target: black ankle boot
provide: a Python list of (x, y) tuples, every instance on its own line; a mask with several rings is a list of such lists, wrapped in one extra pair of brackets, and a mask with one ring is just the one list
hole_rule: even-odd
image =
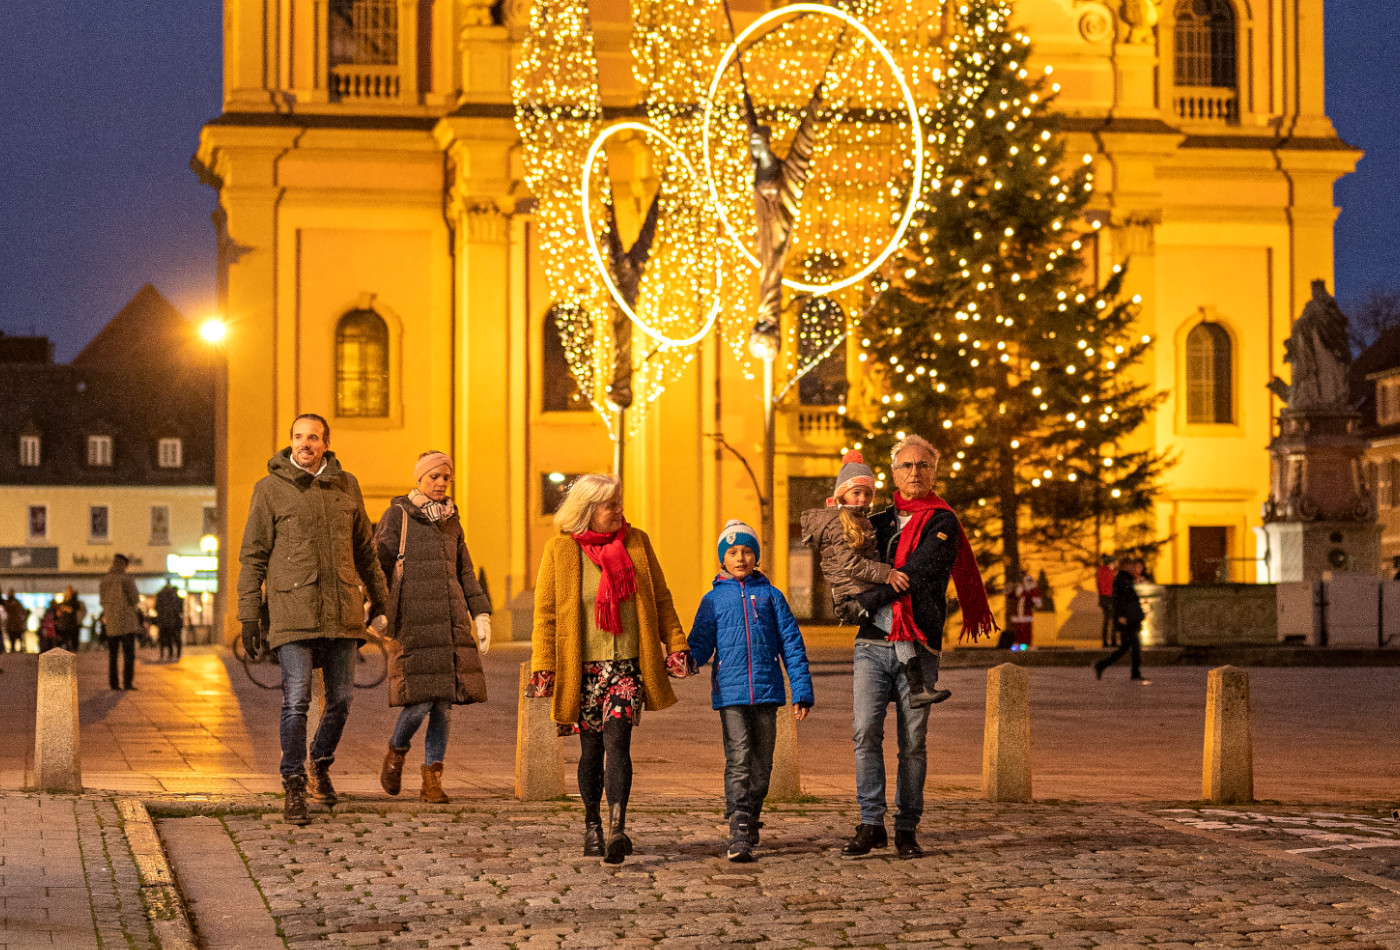
[(316, 761), (313, 765), (309, 778), (309, 789), (312, 797), (329, 808), (336, 806), (339, 800), (330, 778), (331, 761)]
[(633, 850), (632, 842), (625, 832), (626, 814), (626, 803), (618, 805), (610, 803), (608, 829), (603, 862), (609, 864), (620, 864)]
[(600, 814), (600, 808), (598, 803), (585, 803), (584, 856), (593, 857), (601, 857), (604, 853), (605, 836)]
[(866, 856), (871, 850), (888, 847), (888, 838), (884, 825), (875, 825), (861, 824), (857, 828), (853, 837), (846, 843), (841, 852), (842, 858), (852, 858)]
[(311, 819), (306, 800), (306, 788), (307, 780), (303, 774), (284, 777), (284, 809), (283, 818), (286, 823), (296, 825), (305, 825), (310, 823)]

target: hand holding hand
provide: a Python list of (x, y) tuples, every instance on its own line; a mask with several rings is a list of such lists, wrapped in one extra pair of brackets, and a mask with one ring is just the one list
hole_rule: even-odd
[(899, 570), (891, 570), (887, 577), (887, 583), (897, 592), (903, 592), (909, 588), (909, 579), (907, 574)]
[(670, 677), (680, 679), (688, 675), (690, 664), (690, 654), (688, 650), (682, 650), (668, 655), (666, 662), (667, 672)]
[(809, 711), (809, 707), (800, 704), (794, 703), (793, 708), (793, 713), (795, 721), (800, 722), (806, 719)]
[(264, 646), (260, 624), (256, 621), (244, 621), (241, 625), (241, 637), (244, 650), (249, 659), (256, 660), (261, 654)]
[(380, 635), (384, 634), (387, 628), (387, 617), (382, 612), (371, 620), (369, 626), (373, 632)]
[(475, 634), (480, 654), (488, 654), (491, 643), (491, 630), (490, 615), (482, 613), (476, 616), (473, 621)]

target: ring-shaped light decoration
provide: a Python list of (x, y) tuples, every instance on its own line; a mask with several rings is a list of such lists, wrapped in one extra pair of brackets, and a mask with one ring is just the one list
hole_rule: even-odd
[(760, 267), (757, 258), (739, 237), (726, 213), (715, 184), (710, 137), (710, 122), (719, 85), (729, 64), (748, 39), (774, 19), (807, 14), (835, 17), (858, 31), (872, 44), (891, 70), (902, 93), (914, 132), (914, 174), (905, 208), (893, 235), (885, 248), (859, 272), (836, 282), (825, 284), (811, 284), (784, 278), (781, 285), (793, 290), (817, 294), (830, 294), (864, 280), (884, 263), (900, 245), (917, 206), (923, 183), (924, 165), (923, 138), (917, 103), (911, 88), (889, 49), (859, 20), (844, 10), (818, 3), (795, 3), (772, 10), (757, 19), (734, 39), (720, 59), (707, 95), (702, 120), (702, 149), (707, 183), (722, 225), (729, 238), (756, 269)]
[(697, 342), (704, 338), (714, 324), (721, 310), (723, 274), (718, 255), (716, 265), (717, 284), (714, 294), (714, 302), (700, 330), (691, 336), (679, 339), (670, 337), (641, 320), (628, 304), (615, 284), (601, 253), (594, 231), (591, 215), (591, 172), (597, 156), (609, 138), (623, 131), (633, 131), (658, 138), (679, 158), (692, 179), (699, 182), (699, 176), (679, 145), (663, 132), (645, 123), (624, 121), (605, 128), (595, 138), (586, 155), (582, 172), (581, 195), (585, 234), (592, 257), (613, 300), (635, 325), (660, 343), (664, 349), (684, 347)]

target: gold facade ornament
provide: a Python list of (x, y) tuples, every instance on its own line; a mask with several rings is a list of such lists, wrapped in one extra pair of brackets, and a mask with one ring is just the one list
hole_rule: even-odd
[(1114, 37), (1115, 29), (1114, 15), (1105, 4), (1104, 0), (1081, 0), (1077, 26), (1081, 36), (1087, 43), (1097, 43), (1109, 41)]
[(1155, 40), (1155, 30), (1160, 18), (1160, 0), (1121, 0), (1119, 14), (1124, 29), (1123, 42), (1133, 45), (1152, 45)]
[(465, 241), (477, 243), (503, 243), (507, 240), (509, 218), (492, 199), (467, 199), (464, 203), (461, 218), (464, 228)]

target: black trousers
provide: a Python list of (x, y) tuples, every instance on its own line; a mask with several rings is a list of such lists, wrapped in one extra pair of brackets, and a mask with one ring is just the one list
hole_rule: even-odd
[[(112, 689), (129, 688), (133, 685), (137, 633), (119, 636), (108, 636), (107, 644), (109, 653), (109, 684)], [(118, 680), (118, 650), (123, 653), (123, 681)]]
[(1112, 596), (1099, 595), (1099, 604), (1102, 615), (1102, 624), (1101, 637), (1103, 646), (1117, 645), (1116, 627)]
[(1115, 663), (1125, 655), (1131, 653), (1131, 679), (1141, 679), (1140, 663), (1141, 651), (1140, 641), (1141, 629), (1140, 624), (1127, 627), (1118, 626), (1119, 645), (1115, 651), (1107, 657), (1099, 661), (1096, 666), (1100, 672)]

